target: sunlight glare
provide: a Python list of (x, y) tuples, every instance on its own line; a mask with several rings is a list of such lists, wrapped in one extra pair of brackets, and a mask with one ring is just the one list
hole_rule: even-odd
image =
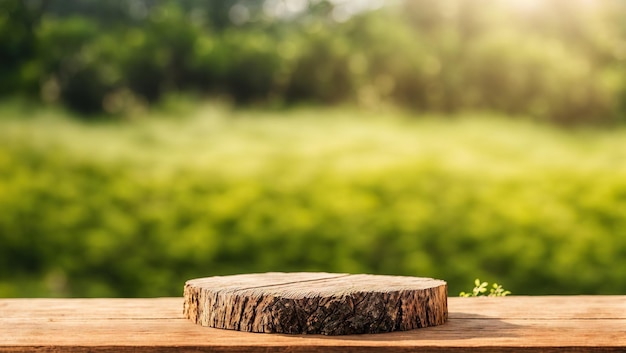
[(506, 0), (506, 3), (515, 10), (524, 13), (532, 13), (536, 12), (541, 9), (545, 5), (543, 0)]

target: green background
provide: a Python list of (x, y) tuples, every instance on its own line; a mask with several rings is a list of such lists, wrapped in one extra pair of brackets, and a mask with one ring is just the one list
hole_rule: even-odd
[(185, 279), (205, 276), (268, 271), (321, 271), (437, 277), (448, 281), (451, 295), (471, 290), (475, 278), (499, 283), (515, 294), (624, 294), (626, 289), (626, 2), (617, 0), (474, 0), (340, 1), (310, 0), (110, 0), (1, 0), (0, 9), (0, 297), (129, 297), (180, 296)]

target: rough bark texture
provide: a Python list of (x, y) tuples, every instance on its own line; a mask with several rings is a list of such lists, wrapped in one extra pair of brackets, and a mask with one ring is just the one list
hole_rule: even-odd
[(401, 331), (443, 324), (447, 319), (447, 285), (444, 281), (427, 278), (392, 276), (337, 274), (324, 273), (266, 273), (192, 279), (185, 284), (183, 316), (202, 326), (253, 332), (339, 335)]

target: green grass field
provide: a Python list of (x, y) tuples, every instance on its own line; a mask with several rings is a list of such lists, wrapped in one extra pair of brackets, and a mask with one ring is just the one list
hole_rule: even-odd
[(565, 130), (526, 121), (474, 114), (452, 117), (430, 116), (416, 117), (397, 112), (372, 113), (351, 109), (306, 108), (282, 111), (229, 110), (215, 103), (197, 109), (123, 121), (82, 122), (52, 110), (0, 108), (0, 296), (180, 296), (184, 280), (198, 276), (267, 271), (343, 271), (439, 277), (449, 282), (451, 296), (470, 288), (475, 278), (499, 282), (516, 294), (614, 294), (626, 291), (626, 130)]

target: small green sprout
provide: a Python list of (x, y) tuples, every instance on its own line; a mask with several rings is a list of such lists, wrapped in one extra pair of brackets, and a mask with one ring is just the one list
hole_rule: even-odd
[(475, 286), (471, 293), (461, 292), (458, 296), (465, 297), (476, 297), (480, 296), (497, 297), (502, 297), (511, 294), (509, 290), (504, 290), (504, 288), (500, 285), (494, 282), (490, 289), (488, 294), (487, 291), (489, 286), (488, 282), (481, 282), (478, 278), (474, 282)]

